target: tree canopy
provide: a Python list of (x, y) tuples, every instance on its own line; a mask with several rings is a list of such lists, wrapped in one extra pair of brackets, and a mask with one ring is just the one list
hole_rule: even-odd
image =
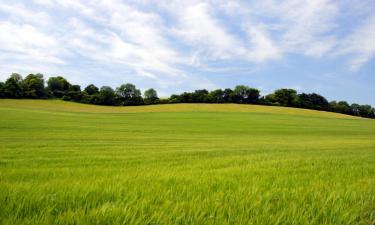
[(73, 101), (87, 104), (108, 105), (117, 105), (122, 106), (131, 105), (154, 104), (177, 103), (230, 103), (251, 104), (274, 105), (289, 107), (295, 107), (334, 112), (369, 118), (375, 118), (375, 110), (371, 105), (350, 104), (345, 101), (333, 101), (329, 102), (326, 98), (316, 93), (297, 93), (297, 90), (287, 88), (279, 89), (265, 96), (261, 96), (259, 90), (245, 85), (238, 85), (233, 89), (229, 88), (211, 90), (201, 89), (190, 92), (184, 92), (180, 94), (172, 94), (168, 99), (159, 99), (156, 89), (150, 88), (145, 90), (143, 96), (140, 89), (137, 89), (135, 85), (130, 83), (123, 84), (115, 89), (108, 86), (102, 86), (100, 89), (93, 84), (86, 86), (82, 91), (80, 86), (72, 84), (62, 76), (50, 77), (46, 83), (42, 74), (29, 74), (23, 79), (20, 74), (14, 73), (4, 82), (0, 82), (0, 98), (58, 98), (68, 101)]

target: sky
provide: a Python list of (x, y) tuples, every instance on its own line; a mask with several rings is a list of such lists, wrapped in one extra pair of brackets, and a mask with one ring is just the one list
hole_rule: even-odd
[(30, 73), (41, 73), (48, 77), (60, 75), (66, 77), (70, 82), (84, 87), (92, 83), (100, 87), (106, 85), (116, 87), (125, 83), (134, 83), (139, 89), (155, 88), (161, 96), (199, 89), (233, 88), (235, 85), (242, 84), (260, 89), (263, 96), (279, 88), (293, 88), (299, 92), (318, 93), (330, 100), (345, 100), (351, 103), (370, 104), (375, 106), (375, 0), (312, 0), (308, 1), (296, 0), (229, 1), (225, 0), (208, 1), (124, 0), (0, 0), (0, 80), (4, 81), (13, 72), (19, 73), (25, 76)]

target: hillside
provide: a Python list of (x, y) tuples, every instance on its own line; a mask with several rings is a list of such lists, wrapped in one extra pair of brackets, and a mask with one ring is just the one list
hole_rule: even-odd
[(191, 103), (169, 104), (141, 106), (129, 106), (125, 107), (117, 106), (100, 106), (76, 103), (58, 100), (24, 100), (2, 99), (0, 102), (0, 108), (13, 109), (36, 110), (48, 111), (65, 112), (101, 113), (130, 113), (153, 112), (238, 112), (266, 114), (291, 115), (312, 117), (335, 118), (340, 118), (361, 119), (361, 118), (343, 114), (328, 112), (313, 110), (294, 108), (269, 106), (242, 104), (235, 104), (231, 103), (225, 104), (211, 104), (199, 103), (195, 104)]
[(127, 107), (113, 107), (86, 105), (55, 100), (0, 100), (0, 224), (172, 224), (372, 224), (375, 218), (375, 120), (366, 119), (333, 113), (291, 108), (264, 106), (228, 104), (179, 104)]

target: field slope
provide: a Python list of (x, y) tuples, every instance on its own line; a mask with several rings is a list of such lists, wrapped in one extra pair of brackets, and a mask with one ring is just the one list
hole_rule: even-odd
[(375, 120), (364, 119), (333, 113), (278, 107), (226, 104), (186, 104), (126, 107), (104, 107), (49, 100), (0, 100), (0, 224), (368, 224), (375, 224)]

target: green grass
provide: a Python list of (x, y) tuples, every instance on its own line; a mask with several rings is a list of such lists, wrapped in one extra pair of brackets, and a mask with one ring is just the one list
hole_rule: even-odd
[(48, 100), (0, 100), (0, 224), (368, 224), (375, 224), (375, 120), (356, 118), (339, 114), (297, 109), (265, 106), (188, 104), (129, 107), (103, 107)]

